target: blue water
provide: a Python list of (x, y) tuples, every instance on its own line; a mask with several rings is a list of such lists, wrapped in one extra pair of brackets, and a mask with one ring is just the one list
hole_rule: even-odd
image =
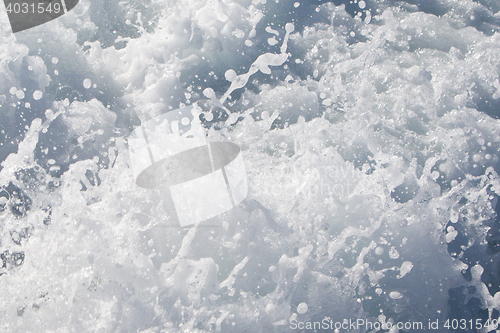
[[(0, 303), (1, 332), (53, 331), (58, 332), (293, 332), (295, 323), (353, 320), (396, 323), (439, 322), (438, 332), (494, 332), (495, 325), (478, 329), (475, 324), (498, 321), (500, 314), (500, 202), (499, 162), (500, 134), (500, 2), (483, 0), (330, 2), (326, 1), (138, 1), (103, 3), (87, 0), (57, 20), (13, 35), (4, 9), (0, 14)], [(246, 165), (250, 193), (244, 203), (196, 228), (182, 228), (171, 223), (172, 212), (161, 190), (148, 191), (135, 185), (127, 145), (128, 136), (140, 123), (192, 103), (200, 106), (207, 137), (216, 141), (229, 140), (239, 145)], [(203, 93), (210, 87), (219, 99), (232, 85), (225, 77), (231, 68), (238, 76), (247, 73), (260, 55), (280, 53), (287, 22), (294, 25), (284, 62), (252, 75), (244, 87), (233, 91), (227, 101), (218, 104)], [(366, 325), (339, 331), (368, 332)], [(422, 329), (402, 329), (398, 332), (418, 332)], [(334, 332), (322, 326), (317, 331)]]

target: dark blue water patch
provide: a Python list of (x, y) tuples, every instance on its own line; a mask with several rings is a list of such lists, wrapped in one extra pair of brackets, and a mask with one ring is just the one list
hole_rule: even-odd
[(500, 99), (494, 99), (491, 93), (486, 90), (486, 86), (485, 88), (483, 82), (476, 82), (476, 83), (471, 92), (472, 97), (467, 104), (467, 107), (476, 109), (486, 114), (495, 119), (500, 119)]
[[(449, 227), (453, 227), (457, 233), (455, 239), (449, 243), (447, 247), (450, 254), (454, 259), (460, 258), (461, 261), (469, 265), (469, 268), (473, 266), (478, 262), (474, 260), (474, 256), (470, 256), (473, 252), (472, 250), (467, 253), (469, 255), (463, 256), (462, 248), (467, 247), (469, 238), (467, 236), (467, 231), (463, 224), (467, 221), (467, 217), (463, 217), (458, 223), (453, 223), (449, 220), (444, 229), (445, 231)], [(468, 276), (470, 276), (470, 268), (469, 272)], [(443, 232), (446, 234), (446, 231)]]
[[(38, 142), (34, 152), (34, 156), (36, 163), (45, 169), (51, 177), (58, 177), (68, 170), (71, 148), (77, 146), (78, 143), (76, 138), (71, 138), (71, 142), (67, 140), (69, 133), (67, 128), (59, 118), (56, 118), (45, 133), (40, 133)], [(49, 171), (50, 165), (48, 161), (51, 159), (55, 160), (55, 164), (61, 168), (59, 170)]]
[[(471, 268), (478, 263), (485, 269), (481, 277), (481, 281), (487, 285), (494, 296), (498, 283), (498, 257), (492, 259), (492, 256), (486, 253), (484, 246), (478, 245), (477, 243), (466, 249), (468, 241), (468, 234), (466, 228), (463, 227), (463, 223), (466, 223), (466, 217), (453, 224), (449, 223), (448, 225), (453, 225), (458, 234), (454, 241), (448, 244), (448, 250), (453, 257), (460, 260), (468, 265), (467, 271), (462, 272), (465, 281), (472, 281)], [(485, 323), (488, 318), (488, 310), (484, 309), (476, 293), (476, 288), (472, 286), (464, 286), (448, 290), (450, 311), (448, 317), (450, 321), (454, 319), (460, 319), (473, 320), (474, 324), (477, 318)], [(474, 327), (472, 332), (479, 332)], [(451, 329), (452, 333), (458, 331)], [(497, 265), (492, 265), (494, 260)]]
[[(355, 168), (361, 171), (365, 165), (368, 165), (371, 170), (370, 173), (373, 172), (377, 164), (373, 157), (373, 153), (369, 150), (367, 146), (367, 142), (363, 142), (362, 140), (357, 139), (350, 144), (351, 145), (346, 145), (341, 142), (336, 143), (332, 142), (331, 146), (335, 148), (345, 161), (352, 162)], [(326, 142), (328, 138), (324, 136), (324, 139)], [(325, 146), (328, 147), (329, 145)]]
[(419, 10), (429, 14), (433, 14), (437, 16), (441, 16), (447, 13), (448, 9), (445, 4), (441, 1), (437, 0), (409, 0), (405, 1), (402, 1), (413, 5), (417, 5)]
[[(104, 78), (95, 78), (100, 87), (87, 89), (83, 88), (83, 80), (89, 76), (72, 72), (60, 74), (60, 76), (56, 76), (57, 80), (52, 80), (48, 88), (40, 87), (32, 71), (28, 70), (29, 64), (25, 61), (20, 64), (10, 63), (12, 73), (18, 73), (19, 86), (23, 88), (25, 97), (19, 101), (14, 95), (8, 94), (7, 98), (0, 108), (0, 164), (10, 154), (16, 152), (19, 144), (23, 139), (27, 130), (35, 118), (46, 119), (45, 111), (53, 106), (54, 101), (62, 101), (66, 99), (70, 102), (79, 101), (87, 101), (93, 98), (97, 99), (112, 110), (117, 110), (121, 117), (118, 126), (129, 126), (132, 120), (127, 118), (121, 108), (117, 107), (117, 100), (120, 94), (119, 90), (113, 85), (112, 80)], [(46, 141), (51, 141), (50, 148), (60, 145), (64, 146), (66, 127), (56, 121), (50, 128), (50, 135), (40, 134)], [(42, 99), (35, 100), (32, 94), (37, 90), (45, 91)], [(45, 63), (50, 64), (47, 69), (52, 69), (53, 64), (49, 60), (49, 56), (45, 54)], [(63, 151), (59, 150), (59, 157)], [(4, 167), (0, 166), (0, 171)]]
[(43, 224), (46, 226), (47, 226), (51, 225), (52, 221), (52, 209), (51, 205), (47, 205), (46, 207), (42, 208), (42, 210), (45, 214), (45, 216), (43, 220)]
[[(194, 87), (211, 87), (218, 95), (222, 95), (229, 87), (230, 83), (225, 78), (224, 73), (230, 68), (235, 70), (237, 74), (247, 73), (252, 64), (259, 55), (266, 53), (279, 53), (282, 39), (285, 34), (284, 28), (287, 23), (292, 22), (295, 27), (295, 32), (301, 33), (305, 27), (317, 24), (330, 24), (330, 15), (325, 11), (316, 11), (321, 4), (331, 3), (330, 1), (316, 0), (308, 1), (301, 1), (299, 6), (295, 7), (293, 1), (282, 1), (277, 3), (273, 1), (266, 3), (263, 17), (256, 27), (257, 35), (252, 40), (254, 44), (252, 47), (244, 47), (240, 49), (224, 49), (223, 45), (213, 50), (212, 61), (207, 57), (195, 66), (182, 72), (180, 79), (186, 85)], [(295, 59), (305, 56), (305, 52), (294, 47), (293, 42), (289, 42), (288, 52), (295, 55), (280, 67), (273, 67), (271, 75), (260, 73), (255, 74), (245, 88), (258, 93), (258, 85), (267, 84), (275, 85), (284, 80), (286, 76), (290, 75), (304, 79), (308, 76), (312, 76), (312, 67), (302, 64), (296, 64)], [(359, 11), (359, 5), (346, 1), (335, 1), (336, 5), (345, 4), (347, 12), (354, 17)], [(267, 41), (272, 35), (264, 30), (269, 26), (279, 32), (279, 44), (270, 46)], [(233, 92), (231, 96), (233, 100), (239, 99), (244, 89), (240, 89)], [(192, 44), (201, 48), (206, 41), (202, 39), (197, 42), (196, 37)], [(235, 53), (243, 55), (235, 59)], [(205, 55), (200, 53), (200, 58)], [(368, 5), (365, 10), (369, 9)], [(225, 47), (233, 47), (229, 45)]]
[(330, 3), (336, 6), (345, 5), (345, 11), (353, 17), (361, 13), (359, 17), (363, 20), (366, 16), (365, 11), (371, 11), (377, 7), (377, 2), (366, 1), (366, 8), (360, 9), (359, 5), (353, 1), (339, 0), (328, 1), (322, 0), (308, 0), (306, 1), (296, 1), (301, 4), (297, 7), (294, 6), (295, 1), (271, 1), (266, 3), (265, 16), (261, 23), (265, 25), (278, 26), (282, 26), (290, 21), (294, 23), (296, 31), (301, 32), (308, 26), (312, 26), (318, 23), (330, 24), (331, 17), (317, 10), (319, 6)]
[(500, 2), (496, 0), (473, 0), (474, 2), (482, 4), (484, 6), (489, 9), (495, 14), (499, 11), (500, 11)]
[[(81, 45), (88, 41), (99, 41), (103, 48), (114, 46), (115, 48), (120, 49), (126, 46), (127, 41), (116, 41), (120, 38), (138, 38), (142, 35), (141, 28), (148, 33), (152, 33), (156, 27), (161, 16), (162, 10), (166, 9), (162, 3), (149, 0), (138, 2), (92, 2), (87, 12), (95, 27), (87, 28), (83, 27), (77, 31), (77, 43)], [(142, 23), (142, 28), (137, 21), (139, 13)], [(126, 21), (129, 20), (130, 24)]]
[(33, 235), (33, 228), (34, 227), (30, 226), (28, 227), (20, 228), (13, 230), (10, 231), (11, 240), (12, 240), (14, 244), (20, 246), (26, 241)]
[[(51, 83), (46, 89), (45, 99), (47, 104), (51, 105), (53, 101), (63, 101), (67, 99), (70, 103), (75, 101), (84, 102), (94, 99), (100, 100), (102, 104), (107, 107), (115, 106), (119, 97), (123, 96), (123, 92), (121, 92), (111, 78), (102, 76), (98, 77), (90, 71), (74, 72), (61, 71), (56, 80), (51, 81)], [(92, 83), (96, 84), (95, 88), (93, 85), (88, 89), (83, 86), (83, 81), (86, 79), (90, 79)]]
[(405, 203), (411, 200), (417, 195), (419, 188), (417, 181), (413, 178), (405, 177), (403, 183), (398, 186), (391, 192), (391, 196), (396, 202), (401, 203)]
[(5, 209), (6, 204), (13, 216), (17, 218), (21, 218), (25, 216), (31, 208), (32, 204), (32, 200), (25, 191), (11, 182), (6, 186), (0, 186), (0, 197), (5, 198), (7, 201), (2, 210)]
[(466, 22), (466, 25), (474, 27), (479, 31), (483, 32), (486, 36), (492, 36), (496, 32), (500, 31), (500, 18), (492, 15), (492, 13), (485, 8), (481, 8), (474, 11), (473, 16), (474, 14), (474, 19), (468, 18)]
[(0, 190), (0, 213), (6, 211), (4, 210), (8, 209), (8, 203), (10, 198), (10, 194), (3, 188), (1, 189)]
[[(441, 194), (445, 193), (452, 189), (451, 181), (455, 180), (459, 183), (466, 178), (465, 174), (457, 167), (453, 165), (453, 169), (446, 172), (440, 172), (438, 178), (434, 181), (441, 187)], [(448, 161), (446, 160), (439, 160), (431, 169), (431, 173), (435, 171), (439, 172), (440, 166), (445, 164)]]
[[(57, 179), (68, 170), (70, 165), (76, 162), (84, 160), (92, 159), (97, 156), (100, 160), (97, 164), (98, 169), (104, 168), (108, 168), (110, 161), (107, 155), (108, 148), (114, 146), (114, 142), (111, 138), (120, 134), (129, 132), (129, 130), (122, 128), (118, 128), (116, 133), (105, 133), (101, 136), (90, 139), (80, 143), (78, 135), (72, 135), (60, 116), (53, 121), (46, 131), (39, 134), (39, 139), (34, 154), (35, 162), (42, 168), (49, 178)], [(126, 121), (123, 121), (119, 124), (125, 126)], [(52, 166), (58, 166), (53, 169)]]
[(496, 212), (497, 216), (491, 220), (491, 226), (487, 233), (486, 240), (488, 243), (487, 254), (494, 255), (500, 252), (500, 202), (499, 197), (490, 191), (490, 195), (492, 196), (491, 202)]
[[(481, 280), (486, 286), (490, 294), (493, 295), (500, 291), (500, 256), (498, 246), (500, 239), (500, 220), (499, 215), (500, 207), (498, 196), (488, 189), (491, 204), (495, 209), (497, 215), (482, 223), (482, 226), (490, 228), (486, 237), (486, 244), (475, 238), (473, 245), (468, 240), (475, 237), (474, 227), (470, 227), (466, 216), (461, 216), (456, 224), (449, 222), (446, 227), (453, 226), (458, 233), (455, 239), (448, 244), (448, 251), (452, 256), (468, 265), (467, 270), (462, 273), (466, 281), (472, 281), (471, 268), (477, 265), (481, 265), (484, 270), (481, 276)], [(451, 308), (449, 318), (465, 318), (469, 319), (482, 318), (485, 323), (484, 313), (488, 313), (482, 306), (478, 298), (473, 298), (466, 303), (466, 291), (472, 294), (476, 291), (462, 287), (449, 290), (450, 295), (450, 299), (449, 303)], [(466, 205), (466, 200), (461, 203)], [(478, 294), (473, 297), (480, 297)]]
[(23, 251), (16, 251), (11, 253), (11, 252), (7, 250), (0, 254), (0, 258), (2, 262), (2, 266), (0, 268), (0, 276), (4, 274), (2, 274), (3, 269), (11, 269), (20, 266), (24, 263), (25, 257), (25, 255)]
[[(500, 18), (493, 16), (499, 9), (498, 1), (482, 0), (474, 0), (474, 2), (482, 4), (484, 7), (475, 8), (473, 14), (474, 18), (469, 17), (464, 19), (467, 26), (471, 26), (482, 32), (488, 36), (492, 36), (496, 31), (500, 31)], [(435, 15), (440, 17), (448, 13), (453, 11), (453, 6), (445, 2), (437, 0), (406, 0), (404, 2), (418, 6), (419, 11), (422, 11), (426, 13)], [(453, 25), (452, 21), (449, 22)]]
[[(34, 91), (40, 89), (38, 83), (28, 77), (24, 77), (21, 81), (21, 85), (24, 89), (25, 98), (19, 100), (12, 95), (7, 96), (6, 102), (0, 108), (0, 163), (3, 162), (8, 155), (17, 151), (18, 145), (24, 138), (25, 133), (35, 118), (43, 118), (46, 110), (50, 104), (46, 99), (34, 100), (33, 95)], [(0, 172), (4, 166), (0, 165)]]
[[(470, 298), (476, 291), (477, 288), (462, 286), (457, 288), (453, 288), (448, 291), (449, 296), (449, 300), (448, 302), (450, 309), (448, 318), (451, 332), (464, 332), (464, 329), (460, 329), (459, 327), (453, 328), (454, 321), (460, 323), (460, 320), (465, 319), (466, 323), (472, 322), (473, 323), (472, 327), (467, 324), (467, 332), (483, 332), (480, 330), (476, 329), (475, 323), (477, 319), (483, 324), (487, 322), (489, 316), (488, 309), (483, 308), (480, 300), (476, 297)], [(498, 311), (495, 310), (492, 316), (492, 319), (498, 317)], [(444, 325), (445, 323), (440, 324)]]

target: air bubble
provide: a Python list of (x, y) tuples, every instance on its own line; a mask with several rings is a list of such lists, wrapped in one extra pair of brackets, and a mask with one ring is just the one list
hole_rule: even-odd
[(212, 121), (213, 119), (213, 114), (210, 112), (205, 112), (207, 113), (203, 113), (206, 120), (208, 121)]
[(308, 305), (305, 303), (304, 302), (300, 303), (297, 307), (297, 313), (301, 314), (305, 314), (308, 310)]
[(287, 23), (285, 26), (285, 31), (288, 33), (290, 33), (294, 31), (294, 25), (291, 23)]
[(272, 46), (276, 45), (278, 42), (274, 37), (273, 38), (269, 38), (268, 40), (268, 44)]
[[(237, 76), (236, 72), (232, 69), (230, 69), (225, 72), (225, 77), (229, 82), (233, 82), (237, 77)], [(210, 97), (212, 96), (208, 96), (206, 97)]]
[(85, 78), (83, 82), (83, 86), (85, 89), (89, 89), (91, 87), (92, 83), (90, 79), (86, 78), (86, 80)]
[(245, 37), (245, 35), (244, 31), (240, 30), (236, 30), (231, 34), (237, 38), (241, 39), (241, 38)]
[(216, 98), (216, 95), (213, 89), (211, 88), (206, 88), (205, 90), (204, 88), (203, 94), (205, 97), (209, 98), (213, 99), (211, 98)]
[(392, 291), (394, 292), (390, 292), (389, 297), (392, 299), (399, 299), (403, 297), (401, 293), (396, 291)]
[(37, 91), (34, 91), (33, 96), (34, 99), (36, 100), (40, 100), (43, 96), (43, 92), (39, 90), (35, 90)]

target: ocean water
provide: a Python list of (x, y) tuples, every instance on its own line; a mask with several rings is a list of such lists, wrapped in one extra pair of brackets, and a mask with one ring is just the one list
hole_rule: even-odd
[[(159, 0), (110, 2), (83, 0), (64, 17), (13, 35), (4, 6), (0, 11), (0, 332), (296, 332), (415, 332), (495, 332), (500, 314), (500, 177), (500, 2), (493, 0), (324, 1), (246, 0)], [(190, 105), (195, 105), (208, 140), (233, 142), (240, 147), (246, 170), (249, 196), (238, 206), (201, 224), (180, 228), (162, 190), (137, 187), (129, 154), (129, 135), (149, 120)]]

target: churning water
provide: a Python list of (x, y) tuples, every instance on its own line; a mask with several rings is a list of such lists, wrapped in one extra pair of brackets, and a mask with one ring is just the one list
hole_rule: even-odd
[[(430, 330), (429, 321), (440, 325), (434, 332), (462, 331), (493, 332), (500, 313), (500, 177), (500, 3), (496, 0), (366, 0), (362, 1), (194, 0), (98, 1), (83, 0), (63, 17), (13, 35), (5, 8), (0, 9), (0, 326), (1, 332), (280, 332), (307, 331), (307, 323), (327, 321), (316, 331), (335, 332), (335, 324), (359, 319), (379, 326), (336, 327), (343, 332), (388, 331), (393, 324), (422, 322), (423, 328), (393, 327), (391, 333)], [(240, 147), (246, 170), (248, 195), (241, 204), (203, 223), (181, 228), (163, 190), (137, 187), (129, 154), (129, 135), (147, 121), (194, 104), (208, 140), (232, 142)]]

